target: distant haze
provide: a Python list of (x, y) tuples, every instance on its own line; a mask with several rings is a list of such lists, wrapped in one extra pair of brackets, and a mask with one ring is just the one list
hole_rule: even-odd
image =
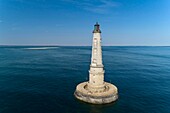
[(92, 37), (92, 32), (94, 24), (98, 21), (101, 27), (102, 35), (102, 45), (117, 46), (170, 46), (170, 0), (0, 0), (0, 45), (58, 45), (81, 46), (86, 46), (91, 45)]

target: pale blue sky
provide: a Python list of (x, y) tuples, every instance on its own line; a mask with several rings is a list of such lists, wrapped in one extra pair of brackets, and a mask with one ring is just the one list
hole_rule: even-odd
[(159, 45), (166, 46), (170, 46), (170, 0), (0, 0), (0, 45), (77, 45), (91, 45), (93, 25), (98, 21), (101, 26), (102, 34), (102, 45), (120, 45), (147, 46), (151, 45), (152, 46)]

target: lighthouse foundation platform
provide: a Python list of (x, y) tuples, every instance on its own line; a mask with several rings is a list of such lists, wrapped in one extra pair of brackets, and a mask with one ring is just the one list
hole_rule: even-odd
[(118, 98), (118, 92), (117, 87), (110, 83), (105, 82), (103, 88), (93, 88), (89, 87), (88, 88), (89, 84), (88, 82), (84, 82), (79, 84), (78, 84), (76, 88), (76, 91), (74, 93), (75, 97), (80, 100), (88, 103), (97, 104), (105, 104), (113, 102), (117, 100)]

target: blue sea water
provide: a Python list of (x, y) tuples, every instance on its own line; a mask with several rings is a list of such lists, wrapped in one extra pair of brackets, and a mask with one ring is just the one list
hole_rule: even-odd
[(73, 94), (75, 90), (76, 85), (84, 81), (88, 81), (88, 72), (90, 63), (91, 51), (91, 47), (54, 47), (32, 46), (0, 46), (0, 113), (170, 113), (170, 47), (124, 47), (103, 47), (103, 59), (105, 71), (105, 80), (114, 84), (119, 88), (119, 100), (114, 103), (103, 105), (93, 105), (82, 102), (76, 99)]

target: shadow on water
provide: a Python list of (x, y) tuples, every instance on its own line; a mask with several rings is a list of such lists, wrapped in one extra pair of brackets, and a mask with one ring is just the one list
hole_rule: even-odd
[(88, 109), (87, 108), (88, 111), (86, 112), (91, 113), (105, 113), (103, 112), (107, 111), (107, 109), (112, 108), (113, 109), (117, 107), (118, 105), (118, 100), (114, 102), (106, 104), (92, 104), (79, 100), (75, 98), (75, 100), (78, 104), (82, 106), (86, 106)]

